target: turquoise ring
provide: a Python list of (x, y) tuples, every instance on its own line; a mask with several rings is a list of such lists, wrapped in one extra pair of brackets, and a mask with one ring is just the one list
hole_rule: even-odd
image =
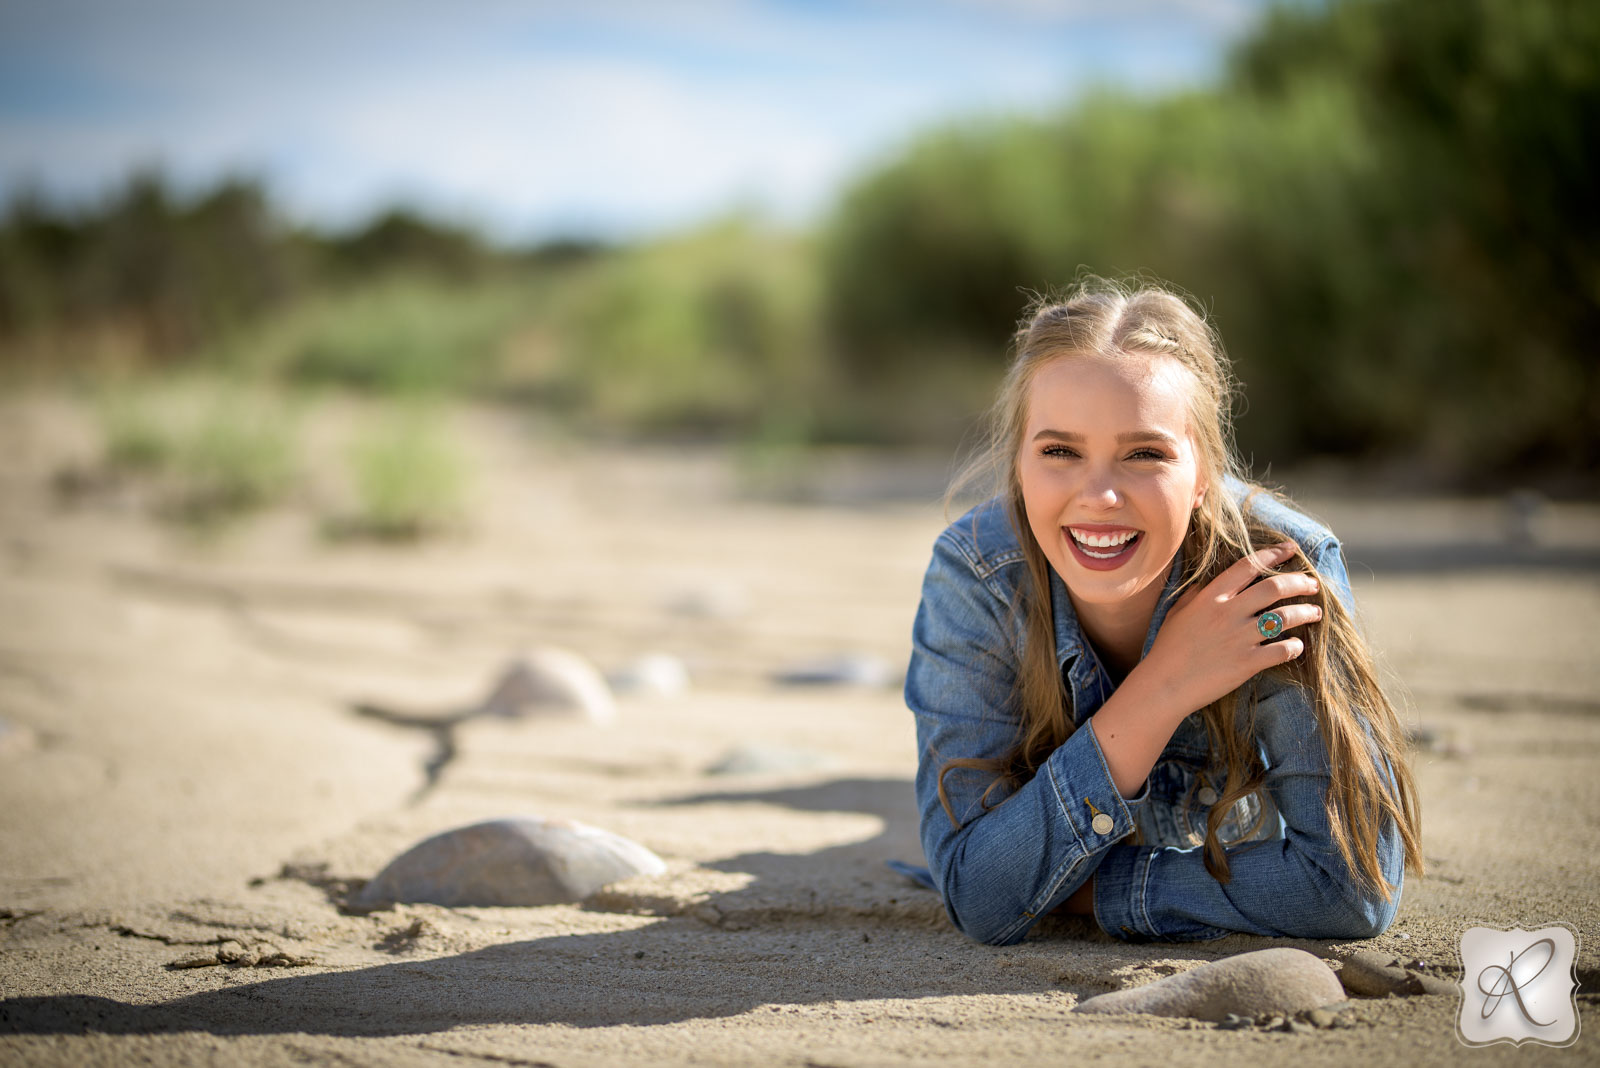
[(1272, 639), (1281, 635), (1285, 627), (1284, 619), (1277, 611), (1266, 611), (1259, 616), (1257, 622), (1257, 628), (1262, 637), (1266, 639)]

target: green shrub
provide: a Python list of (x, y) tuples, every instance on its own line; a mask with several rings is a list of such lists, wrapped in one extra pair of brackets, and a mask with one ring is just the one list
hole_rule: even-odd
[(207, 523), (228, 519), (277, 503), (292, 486), (296, 473), (296, 444), (300, 413), (267, 395), (234, 387), (220, 391), (198, 416), (179, 442), (172, 468), (179, 481), (175, 504), (180, 515), (194, 522)]
[(160, 397), (146, 385), (121, 384), (103, 387), (98, 392), (94, 407), (100, 426), (104, 464), (115, 471), (152, 473), (169, 469), (179, 448), (170, 413), (164, 411)]
[(734, 220), (603, 259), (586, 268), (563, 292), (554, 312), (563, 355), (554, 383), (588, 430), (751, 434), (771, 422), (792, 421), (814, 393), (819, 366), (814, 261), (805, 243)]
[(345, 537), (368, 537), (386, 540), (412, 540), (444, 529), (461, 520), (465, 501), (465, 465), (461, 455), (446, 441), (437, 413), (427, 406), (408, 404), (389, 407), (371, 423), (350, 448), (351, 481), (355, 492), (355, 511), (329, 521), (328, 533)]
[(528, 318), (531, 301), (528, 281), (494, 280), (468, 285), (421, 277), (396, 277), (318, 297), (245, 341), (244, 361), (301, 383), (342, 386), (390, 394), (471, 388), (492, 379), (504, 341)]
[(102, 439), (102, 474), (114, 483), (130, 480), (145, 487), (156, 510), (162, 515), (199, 526), (214, 525), (280, 502), (294, 486), (297, 476), (298, 443), (304, 399), (289, 398), (258, 384), (201, 379), (142, 378), (103, 388), (95, 403)]

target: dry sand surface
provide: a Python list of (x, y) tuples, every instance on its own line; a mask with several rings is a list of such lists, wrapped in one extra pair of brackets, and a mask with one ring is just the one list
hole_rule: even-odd
[[(506, 416), (462, 410), (454, 426), (479, 463), (470, 528), (417, 549), (326, 543), (300, 508), (265, 516), (214, 542), (198, 543), (109, 497), (67, 507), (51, 492), (51, 474), (95, 455), (90, 423), (67, 401), (37, 396), (0, 402), (0, 1062), (8, 1064), (912, 1064), (1246, 1062), (1445, 1064), (1469, 1056), (1454, 1036), (1455, 997), (1358, 1000), (1342, 1028), (1286, 1033), (1156, 1017), (1074, 1015), (1078, 1001), (1278, 941), (1240, 936), (1205, 944), (1125, 945), (1076, 920), (1056, 920), (1010, 949), (973, 945), (949, 926), (935, 897), (884, 866), (889, 858), (920, 861), (912, 799), (913, 734), (896, 686), (784, 687), (772, 673), (824, 656), (853, 652), (903, 667), (921, 573), (942, 517), (930, 493), (866, 505), (828, 499), (876, 496), (875, 480), (903, 488), (914, 465), (858, 467), (834, 459), (811, 486), (822, 500), (792, 504), (754, 496), (738, 458), (713, 451), (539, 442)], [(1429, 876), (1408, 881), (1397, 923), (1370, 945), (1452, 978), (1466, 921), (1529, 926), (1564, 920), (1579, 930), (1585, 991), (1600, 974), (1600, 661), (1600, 509), (1550, 505), (1509, 536), (1500, 502), (1371, 502), (1307, 492), (1305, 501), (1345, 535), (1369, 629), (1430, 741), (1417, 751)], [(420, 837), (474, 820), (520, 814), (575, 818), (638, 840), (666, 860), (668, 872), (623, 883), (580, 903), (520, 909), (402, 905), (364, 915), (339, 909), (342, 892)], [(361, 701), (424, 714), (472, 706), (517, 652), (547, 644), (575, 650), (609, 671), (650, 650), (681, 657), (694, 681), (681, 697), (622, 696), (611, 727), (551, 718), (467, 722), (431, 789), (424, 778), (434, 736), (355, 714)], [(1482, 1063), (1595, 1063), (1598, 995), (1583, 993), (1581, 1040), (1571, 1049), (1498, 1046), (1469, 1054)], [(810, 769), (714, 776), (706, 770), (734, 747), (753, 743), (817, 754)], [(210, 968), (169, 967), (220, 947), (241, 960)], [(1349, 945), (1298, 943), (1330, 960)]]

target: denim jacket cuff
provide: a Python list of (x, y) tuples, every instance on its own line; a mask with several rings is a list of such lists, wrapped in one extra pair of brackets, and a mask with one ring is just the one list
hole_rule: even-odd
[[(1063, 816), (1076, 835), (1085, 856), (1097, 856), (1134, 831), (1135, 823), (1130, 806), (1142, 803), (1148, 795), (1148, 781), (1134, 799), (1124, 799), (1114, 782), (1095, 733), (1092, 718), (1051, 756), (1045, 765)], [(1093, 761), (1072, 757), (1070, 751), (1085, 746), (1095, 755)], [(1079, 737), (1086, 739), (1074, 746)]]
[(1145, 908), (1146, 889), (1156, 850), (1128, 847), (1108, 851), (1096, 872), (1093, 893), (1093, 911), (1096, 922), (1108, 934), (1126, 941), (1143, 941), (1160, 938)]

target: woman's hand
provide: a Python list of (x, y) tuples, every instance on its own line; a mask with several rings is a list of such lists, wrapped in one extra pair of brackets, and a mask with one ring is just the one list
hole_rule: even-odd
[(1169, 609), (1150, 651), (1092, 717), (1093, 729), (1114, 783), (1125, 799), (1136, 795), (1182, 718), (1235, 690), (1258, 672), (1302, 655), (1305, 643), (1297, 636), (1269, 642), (1258, 629), (1258, 614), (1270, 609), (1282, 616), (1283, 632), (1320, 619), (1323, 613), (1317, 604), (1279, 604), (1287, 598), (1316, 594), (1320, 584), (1313, 573), (1291, 573), (1262, 577), (1266, 570), (1293, 557), (1297, 546), (1287, 542), (1246, 556), (1202, 588), (1186, 593)]
[(1280, 604), (1284, 599), (1316, 595), (1320, 585), (1314, 573), (1297, 572), (1263, 576), (1266, 570), (1292, 558), (1298, 548), (1291, 542), (1265, 548), (1245, 556), (1202, 588), (1188, 590), (1169, 610), (1149, 653), (1134, 671), (1143, 673), (1176, 703), (1172, 710), (1180, 718), (1228, 694), (1265, 669), (1288, 662), (1304, 653), (1304, 642), (1294, 635), (1270, 642), (1258, 628), (1259, 616), (1270, 609), (1282, 618), (1281, 634), (1321, 619), (1323, 610), (1315, 604)]

